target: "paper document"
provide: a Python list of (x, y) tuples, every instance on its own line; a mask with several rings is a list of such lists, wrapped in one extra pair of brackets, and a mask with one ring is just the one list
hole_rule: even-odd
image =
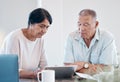
[(98, 80), (90, 75), (77, 72), (75, 72), (77, 75), (83, 78), (91, 79), (94, 80)]

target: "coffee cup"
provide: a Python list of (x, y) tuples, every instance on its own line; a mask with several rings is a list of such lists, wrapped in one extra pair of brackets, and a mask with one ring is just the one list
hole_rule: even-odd
[[(37, 76), (38, 82), (55, 82), (55, 71), (53, 70), (42, 70), (42, 71), (37, 73)], [(40, 73), (41, 75), (41, 81), (40, 78)]]

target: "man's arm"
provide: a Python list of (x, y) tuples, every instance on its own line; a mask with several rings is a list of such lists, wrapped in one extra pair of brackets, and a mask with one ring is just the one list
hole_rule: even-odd
[(108, 65), (98, 64), (92, 64), (88, 63), (88, 67), (89, 68), (86, 68), (84, 67), (85, 63), (86, 63), (88, 62), (76, 62), (74, 63), (63, 63), (66, 65), (77, 65), (78, 66), (76, 72), (84, 73), (93, 75), (94, 74), (105, 71), (111, 71), (112, 70), (112, 66)]
[(85, 62), (75, 62), (73, 63), (64, 63), (64, 65), (77, 65), (77, 67), (76, 71), (78, 71), (83, 68)]
[(89, 67), (87, 69), (85, 68), (80, 69), (78, 72), (82, 73), (91, 74), (92, 75), (100, 72), (107, 71), (112, 71), (113, 70), (112, 66), (108, 65), (98, 64), (89, 64)]

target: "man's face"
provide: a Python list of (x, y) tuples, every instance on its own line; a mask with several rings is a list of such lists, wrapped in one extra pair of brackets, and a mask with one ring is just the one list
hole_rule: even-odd
[(46, 18), (44, 21), (40, 23), (32, 24), (30, 28), (32, 32), (32, 36), (36, 38), (40, 38), (47, 32), (48, 28), (50, 25), (48, 20)]
[(96, 31), (97, 23), (97, 22), (94, 17), (93, 19), (92, 16), (88, 15), (86, 16), (79, 16), (78, 25), (79, 33), (80, 33), (82, 38), (85, 39), (92, 39), (94, 36)]

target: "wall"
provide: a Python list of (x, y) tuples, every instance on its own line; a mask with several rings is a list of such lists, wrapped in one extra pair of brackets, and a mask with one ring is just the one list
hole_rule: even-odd
[(48, 10), (51, 14), (53, 18), (53, 24), (49, 27), (48, 31), (44, 37), (45, 38), (46, 56), (47, 54), (48, 64), (51, 65), (62, 65), (63, 61), (63, 57), (64, 57), (63, 53), (64, 49), (64, 45), (63, 42), (64, 44), (64, 39), (66, 39), (62, 36), (65, 36), (62, 34), (66, 31), (63, 32), (64, 28), (63, 30), (63, 21), (62, 23), (63, 19), (63, 5), (62, 7), (63, 3), (62, 0), (42, 0), (42, 7)]
[(27, 23), (27, 21), (28, 15), (30, 11), (37, 7), (37, 0), (0, 0), (0, 47), (4, 38), (8, 33), (14, 29), (20, 28), (22, 27), (26, 27)]

